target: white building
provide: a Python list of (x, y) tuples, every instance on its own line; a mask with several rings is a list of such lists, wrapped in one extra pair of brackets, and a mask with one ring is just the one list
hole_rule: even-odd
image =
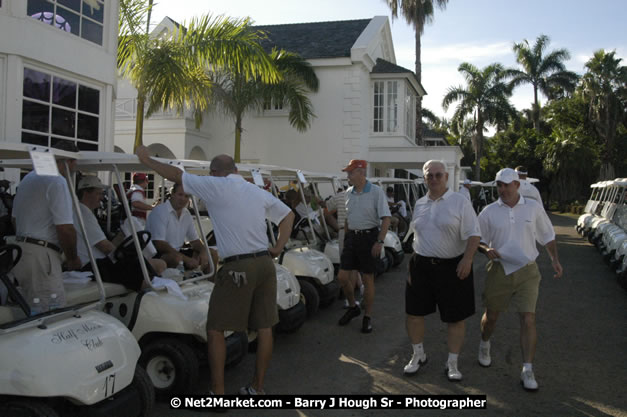
[[(429, 159), (444, 159), (450, 174), (450, 186), (456, 190), (460, 174), (461, 149), (456, 146), (422, 146), (415, 143), (415, 96), (425, 93), (412, 71), (395, 65), (395, 57), (388, 17), (378, 16), (372, 19), (265, 26), (257, 27), (269, 33), (268, 48), (276, 46), (299, 54), (311, 63), (320, 81), (320, 90), (310, 96), (316, 116), (311, 127), (304, 134), (289, 126), (287, 110), (279, 108), (260, 110), (244, 117), (241, 150), (242, 162), (273, 164), (321, 172), (338, 173), (350, 159), (366, 159), (369, 163), (369, 175), (393, 176), (393, 169), (417, 170)], [(201, 128), (196, 129), (190, 113), (181, 118), (173, 112), (166, 111), (156, 114), (145, 120), (143, 141), (155, 154), (165, 157), (208, 159), (220, 153), (234, 154), (234, 121), (219, 115), (206, 114)], [(120, 80), (116, 107), (115, 146), (125, 152), (132, 152), (135, 128), (135, 91), (126, 80)], [(152, 32), (156, 36), (174, 28), (175, 23), (166, 17)], [(423, 143), (433, 144), (438, 140)]]
[(48, 146), (64, 140), (75, 142), (80, 149), (108, 151), (113, 151), (113, 130), (114, 120), (112, 111), (117, 80), (116, 58), (118, 27), (118, 0), (0, 0), (0, 141), (31, 143)]

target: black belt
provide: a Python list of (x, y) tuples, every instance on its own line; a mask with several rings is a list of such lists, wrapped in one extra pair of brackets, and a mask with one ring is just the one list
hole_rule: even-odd
[(250, 258), (254, 258), (266, 256), (269, 256), (270, 254), (268, 250), (264, 250), (259, 252), (236, 255), (227, 257), (223, 259), (223, 263), (227, 263), (245, 259)]
[(378, 227), (374, 227), (370, 229), (357, 230), (349, 230), (349, 233), (360, 234), (366, 234), (379, 231), (379, 229)]
[(60, 253), (62, 253), (62, 249), (58, 246), (57, 245), (43, 240), (20, 236), (16, 236), (14, 241), (20, 242), (24, 242), (33, 244), (52, 249)]
[(455, 263), (455, 264), (459, 262), (459, 260), (464, 256), (462, 255), (458, 256), (454, 258), (445, 258), (427, 257), (420, 255), (416, 253), (415, 255), (420, 262), (424, 262), (429, 263), (433, 265), (448, 264)]

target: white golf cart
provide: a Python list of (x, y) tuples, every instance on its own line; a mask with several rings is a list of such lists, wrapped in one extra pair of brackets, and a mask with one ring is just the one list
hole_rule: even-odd
[[(103, 284), (97, 272), (94, 284), (95, 299), (88, 302), (74, 303), (69, 297), (67, 306), (36, 314), (17, 288), (10, 270), (19, 260), (21, 249), (13, 244), (0, 248), (0, 277), (9, 296), (6, 304), (0, 306), (0, 416), (33, 416), (40, 417), (104, 415), (148, 416), (154, 404), (154, 390), (144, 370), (137, 365), (140, 353), (139, 345), (128, 329), (115, 318), (101, 312), (106, 302)], [(0, 165), (15, 158), (27, 158), (30, 150), (38, 162), (36, 166), (41, 174), (51, 166), (55, 172), (54, 156), (77, 158), (78, 154), (56, 150), (3, 143), (0, 152), (2, 158)]]
[[(189, 392), (197, 380), (199, 364), (206, 360), (206, 333), (205, 328), (209, 298), (214, 285), (207, 279), (211, 274), (197, 276), (172, 285), (179, 288), (179, 294), (169, 292), (165, 287), (153, 287), (149, 275), (149, 268), (143, 256), (138, 256), (149, 242), (149, 233), (135, 230), (134, 222), (128, 222), (132, 233), (116, 250), (114, 258), (125, 265), (139, 265), (146, 285), (146, 290), (134, 291), (119, 284), (104, 283), (106, 301), (102, 307), (103, 311), (113, 316), (126, 325), (141, 347), (140, 365), (145, 368), (153, 384), (158, 398), (167, 398), (174, 394)], [(109, 184), (114, 174), (119, 185), (123, 183), (121, 172), (132, 171), (146, 171), (135, 156), (116, 153), (81, 152), (77, 160), (78, 169), (83, 172), (109, 174)], [(99, 285), (93, 281), (79, 283), (64, 283), (68, 304), (79, 304), (95, 302), (99, 295)], [(247, 352), (247, 334), (226, 332), (225, 336), (227, 343), (227, 364), (233, 365), (241, 360)], [(121, 192), (121, 198), (127, 217), (131, 216), (126, 195)], [(71, 192), (81, 227), (84, 230), (76, 195)], [(17, 160), (13, 165), (2, 164), (6, 166), (21, 166)], [(176, 161), (161, 160), (176, 165)], [(68, 178), (71, 184), (75, 183), (74, 178)]]

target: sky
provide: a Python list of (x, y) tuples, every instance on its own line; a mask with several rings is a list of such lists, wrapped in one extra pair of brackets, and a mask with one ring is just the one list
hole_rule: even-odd
[[(457, 69), (463, 61), (481, 68), (497, 61), (507, 67), (517, 67), (512, 49), (513, 44), (527, 39), (532, 45), (540, 34), (548, 35), (551, 41), (548, 50), (566, 48), (572, 57), (566, 63), (567, 69), (583, 75), (585, 63), (597, 49), (614, 50), (627, 66), (627, 1), (623, 0), (501, 0), (450, 0), (445, 10), (436, 10), (433, 22), (425, 28), (422, 38), (422, 83), (428, 94), (423, 98), (423, 105), (437, 115), (451, 117), (455, 104), (445, 113), (440, 104), (449, 87), (466, 84)], [(155, 0), (152, 22), (157, 23), (167, 16), (181, 23), (195, 15), (208, 14), (250, 18), (259, 25), (347, 20), (386, 16), (390, 18), (397, 65), (413, 70), (415, 66), (414, 29), (401, 18), (392, 20), (388, 6), (384, 0), (191, 0)], [(511, 101), (518, 110), (530, 107), (533, 97), (531, 85), (522, 85), (515, 90)]]

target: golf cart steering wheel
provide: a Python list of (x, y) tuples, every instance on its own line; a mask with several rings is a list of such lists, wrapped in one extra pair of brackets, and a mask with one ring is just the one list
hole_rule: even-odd
[[(117, 247), (114, 253), (114, 257), (118, 262), (126, 258), (132, 258), (137, 256), (135, 248), (133, 241), (133, 237), (132, 235), (125, 238), (121, 244)], [(144, 230), (136, 232), (140, 243), (140, 247), (142, 251), (147, 245), (151, 238), (151, 234), (147, 231)]]

